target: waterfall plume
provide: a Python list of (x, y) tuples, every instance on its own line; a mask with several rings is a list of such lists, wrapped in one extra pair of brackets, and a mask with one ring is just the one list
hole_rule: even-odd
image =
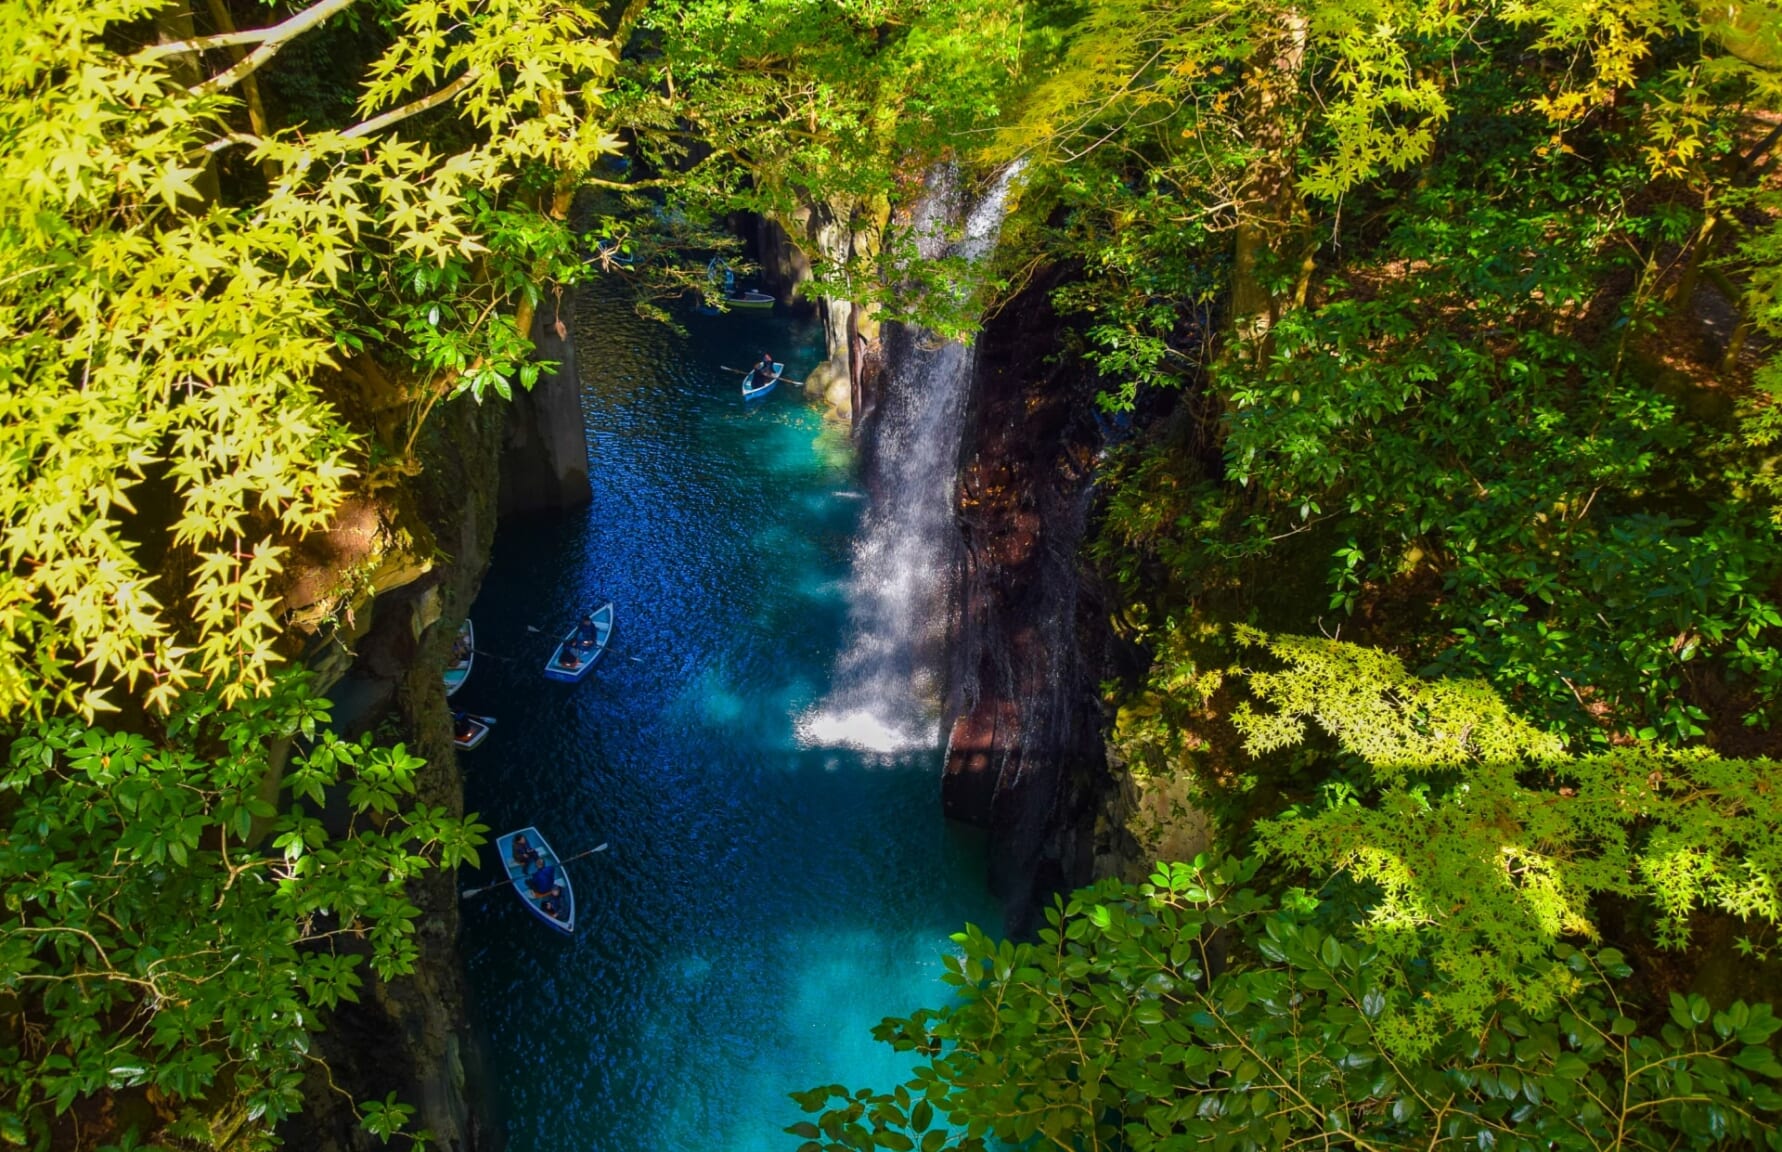
[[(938, 656), (948, 626), (954, 533), (953, 502), (963, 415), (975, 358), (971, 347), (959, 342), (917, 339), (887, 378), (875, 425), (876, 484), (855, 553), (849, 593), (849, 638), (836, 666), (829, 695), (797, 722), (799, 738), (805, 745), (851, 747), (880, 754), (939, 746)], [(961, 214), (951, 170), (936, 171), (911, 221), (920, 257), (954, 256), (976, 263), (993, 251), (1005, 213), (1010, 186), (1020, 169), (1019, 162), (1003, 170), (982, 197), (966, 213), (957, 239), (947, 237), (947, 223)]]

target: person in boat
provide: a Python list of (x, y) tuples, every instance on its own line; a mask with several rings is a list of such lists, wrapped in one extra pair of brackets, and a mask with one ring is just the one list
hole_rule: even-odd
[(511, 846), (513, 862), (524, 870), (528, 870), (539, 862), (539, 853), (529, 842), (525, 834), (521, 834), (516, 837)]
[(574, 642), (564, 645), (557, 662), (559, 668), (572, 672), (580, 666), (581, 661), (574, 649)]
[(553, 920), (564, 920), (564, 915), (562, 909), (557, 900), (553, 898), (546, 898), (540, 902), (540, 909)]
[(585, 614), (578, 623), (573, 643), (578, 648), (585, 650), (593, 648), (598, 640), (598, 631), (590, 615)]
[(461, 633), (454, 639), (449, 658), (451, 666), (458, 667), (463, 665), (469, 660), (472, 653), (472, 647), (469, 638)]
[(763, 351), (759, 360), (752, 368), (755, 375), (753, 386), (758, 388), (765, 385), (774, 376), (774, 363), (771, 353)]
[(534, 898), (542, 901), (556, 898), (562, 895), (561, 887), (556, 883), (555, 877), (556, 865), (546, 862), (528, 877), (526, 883)]
[(470, 740), (476, 734), (477, 726), (468, 713), (456, 711), (453, 715), (454, 725), (454, 739), (462, 742)]

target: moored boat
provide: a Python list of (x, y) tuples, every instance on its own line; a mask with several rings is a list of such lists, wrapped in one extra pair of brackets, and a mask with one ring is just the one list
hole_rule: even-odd
[[(535, 827), (528, 826), (497, 838), (496, 845), (503, 865), (516, 892), (529, 911), (550, 926), (566, 934), (574, 931), (575, 907), (573, 890), (568, 873), (562, 866), (560, 858)], [(528, 884), (528, 879), (547, 866), (553, 870), (553, 886), (560, 890), (559, 896), (544, 896), (534, 891)], [(514, 844), (519, 837), (524, 837), (537, 858), (521, 862), (514, 860)]]
[(496, 721), (493, 717), (473, 715), (466, 712), (453, 712), (453, 744), (461, 749), (468, 750), (476, 748), (485, 740)]
[(773, 366), (773, 375), (763, 384), (756, 388), (757, 373), (756, 369), (751, 369), (742, 381), (742, 396), (746, 401), (764, 397), (774, 389), (783, 374), (784, 364), (776, 362)]
[(735, 309), (750, 309), (771, 310), (777, 299), (772, 295), (752, 289), (725, 296), (725, 302), (728, 307)]
[(463, 622), (454, 643), (450, 659), (443, 676), (445, 694), (448, 698), (461, 688), (471, 673), (474, 664), (475, 648), (474, 625), (467, 617)]
[(605, 650), (610, 640), (615, 624), (614, 606), (610, 601), (587, 614), (593, 623), (595, 638), (590, 641), (578, 639), (579, 623), (572, 625), (554, 650), (544, 669), (545, 678), (561, 682), (577, 683), (586, 677)]

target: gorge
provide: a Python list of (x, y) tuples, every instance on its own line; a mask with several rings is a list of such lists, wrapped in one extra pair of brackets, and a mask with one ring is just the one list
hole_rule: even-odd
[[(1207, 1147), (1260, 1152), (1738, 1152), (1778, 1146), (1782, 945), (1782, 8), (1773, 0), (1688, 5), (1147, 0), (379, 0), (0, 0), (0, 1096), (0, 1147), (52, 1152), (775, 1149), (800, 1152), (1146, 1152)], [(491, 844), (525, 826), (571, 859), (577, 931), (557, 933)], [(570, 685), (540, 675), (562, 631), (607, 600), (618, 625), (590, 676)], [(745, 399), (739, 380), (763, 353), (788, 365), (774, 392)], [(470, 672), (448, 702), (446, 660)]]
[[(745, 410), (720, 366), (765, 343), (798, 372), (823, 348), (814, 324), (741, 315), (691, 319), (685, 339), (630, 314), (620, 290), (583, 291), (564, 365), (602, 364), (599, 373), (554, 373), (508, 415), (498, 501), (511, 518), (492, 541), (472, 538), (461, 555), (495, 560), (466, 608), (478, 623), (479, 666), (453, 704), (500, 721), (486, 746), (458, 756), (466, 806), (497, 826), (536, 823), (560, 843), (614, 845), (578, 872), (578, 891), (595, 893), (574, 946), (537, 936), (500, 892), (464, 908), (459, 936), (475, 999), (463, 999), (449, 954), (425, 961), (440, 982), (421, 1001), (344, 1011), (326, 1043), (338, 1076), (359, 1076), (357, 1095), (397, 1090), (423, 1102), (424, 1125), (462, 1147), (646, 1147), (720, 1139), (729, 1147), (768, 1148), (797, 1116), (785, 1095), (819, 1081), (894, 1078), (907, 1066), (870, 1046), (872, 1024), (922, 1001), (957, 924), (1024, 931), (1049, 894), (1086, 880), (1097, 803), (1094, 658), (1077, 655), (1075, 553), (1084, 530), (1094, 421), (999, 432), (1021, 400), (1001, 381), (1025, 379), (1045, 353), (1046, 309), (1008, 308), (971, 348), (889, 325), (881, 387), (856, 438), (801, 395)], [(534, 676), (553, 621), (610, 596), (621, 609), (617, 646), (586, 689), (540, 693)], [(935, 250), (981, 258), (994, 236), (1012, 173), (967, 204), (944, 180), (930, 184)], [(551, 512), (571, 499), (538, 497), (547, 444), (567, 440), (567, 424), (601, 479), (585, 509)], [(1044, 526), (1016, 508), (972, 512), (995, 499), (1030, 503), (1026, 451), (1062, 453), (1078, 462)], [(449, 1070), (438, 1087), (360, 1060), (369, 1036), (401, 1030), (426, 1041), (413, 1060)], [(352, 1117), (317, 1098), (287, 1138), (306, 1147), (354, 1147)], [(408, 650), (414, 696), (432, 697), (442, 651)], [(996, 674), (1016, 665), (1050, 679), (1050, 695)], [(347, 692), (378, 664), (381, 644), (368, 638)], [(975, 744), (971, 719), (999, 711), (1010, 720)], [(396, 619), (412, 588), (379, 599), (377, 617)], [(1025, 563), (1052, 566), (1039, 582), (1008, 574)], [(1015, 586), (1031, 588), (1038, 604), (1001, 602)], [(1008, 661), (1010, 632), (1035, 649)]]

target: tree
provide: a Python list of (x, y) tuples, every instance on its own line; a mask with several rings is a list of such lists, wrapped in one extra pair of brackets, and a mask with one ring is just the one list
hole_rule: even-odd
[(1609, 1150), (1779, 1146), (1776, 1033), (1781, 1024), (1767, 1005), (1732, 1004), (1717, 1012), (1701, 997), (1673, 996), (1668, 1020), (1641, 1027), (1639, 994), (1626, 983), (1631, 970), (1615, 950), (1560, 950), (1572, 985), (1543, 1006), (1497, 1005), (1486, 1033), (1452, 1032), (1416, 1060), (1402, 1059), (1377, 1026), (1388, 989), (1377, 948), (1245, 887), (1257, 868), (1252, 861), (1164, 865), (1141, 887), (1106, 881), (1053, 908), (1036, 944), (996, 943), (973, 928), (955, 937), (964, 954), (947, 958), (954, 1003), (881, 1024), (875, 1034), (900, 1050), (927, 1057), (909, 1082), (888, 1093), (829, 1086), (794, 1095), (815, 1120), (791, 1126), (804, 1151), (1021, 1147), (1085, 1150), (1355, 1148), (1370, 1152), (1479, 1148)]
[[(1776, 106), (1775, 10), (1766, 4), (1679, 12), (1675, 27), (1642, 7), (1612, 12), (1556, 2), (1493, 8), (1386, 6), (1358, 21), (1345, 6), (1096, 4), (1064, 26), (1065, 52), (999, 147), (1033, 147), (1041, 158), (1027, 201), (1055, 218), (1053, 253), (1086, 269), (1061, 300), (1082, 317), (1110, 409), (1130, 407), (1143, 389), (1187, 387), (1199, 451), (1160, 438), (1123, 468), (1139, 487), (1114, 501), (1105, 552), (1162, 615), (1209, 596), (1241, 616), (1247, 592), (1296, 548), (1318, 551), (1327, 597), (1274, 624), (1303, 630), (1319, 610), (1372, 618), (1373, 635), (1446, 672), (1483, 673), (1541, 719), (1602, 740), (1640, 734), (1682, 742), (1769, 723), (1778, 685), (1778, 606), (1768, 591), (1780, 570), (1765, 458), (1776, 420), (1735, 351), (1696, 364), (1692, 268), (1707, 267), (1748, 315), (1761, 315), (1768, 247), (1753, 215), (1753, 164), (1768, 148), (1752, 109)], [(1392, 620), (1376, 604), (1414, 602), (1416, 622)], [(1748, 409), (1743, 430), (1719, 413), (1728, 400)], [(1729, 218), (1746, 236), (1733, 264)]]
[(893, 203), (920, 188), (922, 170), (992, 123), (1019, 68), (1023, 6), (976, 0), (900, 0), (896, 3), (811, 4), (779, 0), (739, 7), (720, 0), (665, 0), (646, 9), (640, 23), (650, 31), (615, 97), (636, 137), (639, 153), (657, 170), (674, 173), (674, 198), (696, 214), (749, 210), (777, 220), (816, 264), (830, 359), (811, 379), (846, 385), (850, 374), (852, 332), (875, 341), (880, 308), (895, 297), (884, 289), (885, 262), (899, 246), (887, 239)]
[(1484, 681), (1422, 680), (1385, 652), (1318, 638), (1263, 635), (1239, 629), (1238, 641), (1249, 654), (1265, 652), (1284, 667), (1247, 670), (1242, 678), (1260, 707), (1241, 702), (1230, 715), (1248, 753), (1259, 758), (1301, 745), (1316, 731), (1335, 744), (1319, 797), (1256, 825), (1255, 842), (1280, 876), (1303, 878), (1307, 888), (1334, 891), (1361, 909), (1355, 935), (1374, 951), (1387, 1002), (1379, 1017), (1382, 1038), (1409, 1057), (1418, 1055), (1450, 1031), (1480, 1032), (1494, 1006), (1507, 1000), (1534, 1010), (1575, 981), (1559, 946), (1603, 937), (1597, 909), (1610, 898), (1633, 910), (1640, 934), (1675, 952), (1687, 946), (1695, 914), (1713, 910), (1763, 929), (1782, 922), (1782, 799), (1776, 788), (1782, 764), (1641, 743), (1583, 755), (1569, 755), (1561, 741), (1514, 715)]
[[(413, 970), (416, 909), (403, 892), (408, 880), (429, 868), (475, 864), (486, 827), (410, 800), (422, 762), (398, 745), (342, 740), (329, 732), (326, 703), (309, 697), (303, 676), (286, 674), (267, 695), (223, 705), (220, 694), (188, 693), (168, 719), (164, 740), (94, 728), (72, 719), (48, 720), (14, 738), (1, 786), (10, 827), (0, 840), (0, 987), (9, 1015), (0, 1033), (0, 1142), (42, 1148), (67, 1137), (68, 1115), (102, 1093), (129, 1098), (149, 1093), (176, 1116), (167, 1133), (235, 1148), (268, 1146), (273, 1124), (296, 1108), (322, 1011), (357, 998), (366, 967), (388, 980)], [(302, 743), (284, 777), (291, 804), (279, 811), (260, 794), (270, 748), (295, 738)], [(399, 1128), (407, 1108), (385, 1100), (365, 1112), (369, 1126), (387, 1138)], [(324, 822), (327, 805), (340, 805), (344, 825)]]
[[(616, 54), (587, 12), (549, 0), (448, 0), (391, 9), (353, 121), (266, 132), (233, 126), (234, 92), (291, 43), (347, 9), (353, 0), (325, 0), (269, 26), (144, 45), (139, 31), (164, 0), (7, 4), (0, 26), (0, 385), (0, 505), (8, 568), (0, 580), (0, 715), (115, 708), (120, 684), (163, 711), (194, 685), (211, 685), (231, 700), (266, 690), (279, 653), (278, 578), (288, 542), (329, 522), (351, 477), (373, 485), (411, 469), (415, 431), (444, 396), (504, 394), (539, 370), (527, 362), (531, 314), (543, 280), (569, 278), (578, 263), (564, 222), (570, 194), (618, 143), (599, 122), (600, 84)], [(399, 128), (423, 116), (432, 144), (402, 138)], [(219, 186), (216, 172), (238, 152), (252, 163)], [(365, 417), (355, 429), (342, 415), (343, 400)], [(247, 44), (212, 70), (196, 66)]]
[[(1353, 1147), (1375, 1152), (1431, 1148), (1614, 1149), (1781, 1147), (1782, 1067), (1772, 1039), (1782, 1025), (1769, 1004), (1712, 1006), (1703, 995), (1662, 994), (1653, 948), (1629, 959), (1618, 946), (1654, 932), (1661, 947), (1682, 948), (1692, 919), (1707, 909), (1768, 929), (1782, 919), (1780, 765), (1642, 746), (1580, 756), (1513, 713), (1483, 681), (1419, 680), (1388, 654), (1331, 640), (1241, 632), (1241, 647), (1268, 664), (1176, 675), (1205, 700), (1239, 682), (1255, 697), (1230, 713), (1252, 756), (1270, 759), (1307, 744), (1321, 771), (1314, 797), (1254, 826), (1249, 856), (1159, 865), (1145, 886), (1107, 880), (1056, 903), (1036, 943), (997, 942), (969, 926), (946, 964), (953, 1002), (881, 1024), (875, 1035), (926, 1060), (891, 1093), (828, 1086), (795, 1095), (816, 1120), (791, 1127), (807, 1152), (841, 1149), (981, 1149), (1000, 1145), (1135, 1149)], [(1601, 910), (1611, 899), (1620, 907), (1622, 940), (1606, 939)], [(1245, 828), (1225, 828), (1228, 844), (1245, 840)]]

